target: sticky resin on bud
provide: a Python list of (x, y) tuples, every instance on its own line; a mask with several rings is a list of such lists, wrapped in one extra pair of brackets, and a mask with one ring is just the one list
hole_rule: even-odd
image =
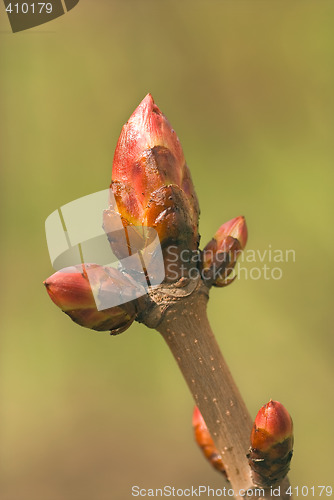
[[(129, 225), (153, 228), (158, 234), (162, 250), (171, 245), (192, 250), (197, 250), (199, 242), (198, 224), (199, 212), (199, 206), (189, 169), (186, 163), (180, 141), (165, 116), (154, 102), (153, 97), (149, 93), (138, 106), (122, 129), (116, 148), (113, 163), (111, 188), (116, 207), (111, 205), (104, 213), (104, 225), (107, 233), (110, 220), (115, 217), (114, 212), (118, 213), (121, 217), (123, 225), (129, 232)], [(117, 252), (122, 253), (122, 249), (113, 242), (110, 243), (115, 246)]]

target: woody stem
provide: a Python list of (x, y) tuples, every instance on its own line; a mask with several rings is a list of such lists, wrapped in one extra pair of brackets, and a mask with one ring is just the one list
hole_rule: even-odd
[[(246, 455), (250, 445), (250, 436), (252, 425), (252, 420), (216, 341), (207, 318), (206, 310), (208, 297), (208, 289), (200, 282), (197, 287), (190, 293), (180, 297), (173, 296), (171, 300), (155, 296), (156, 307), (163, 304), (162, 312), (157, 325), (151, 325), (149, 320), (144, 322), (149, 326), (153, 326), (162, 334), (178, 364), (196, 403), (200, 410), (217, 448), (221, 452), (225, 468), (236, 498), (248, 498), (239, 493), (255, 487)], [(270, 498), (269, 491), (255, 498)], [(284, 483), (284, 491), (288, 488), (289, 484), (286, 479)], [(282, 495), (277, 498), (289, 498), (283, 495), (283, 484)]]

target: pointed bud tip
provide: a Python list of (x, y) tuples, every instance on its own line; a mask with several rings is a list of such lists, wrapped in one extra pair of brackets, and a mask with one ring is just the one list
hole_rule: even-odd
[(199, 424), (204, 424), (205, 426), (204, 420), (202, 416), (200, 411), (196, 405), (193, 412), (192, 423), (193, 427), (195, 427)]
[(95, 302), (88, 279), (84, 275), (80, 270), (74, 267), (69, 267), (56, 272), (44, 281), (43, 283), (52, 301), (64, 311), (86, 307), (91, 307), (95, 306)]
[(246, 245), (248, 236), (246, 221), (244, 216), (239, 216), (232, 219), (223, 224), (216, 233), (215, 237), (217, 241), (221, 241), (228, 236), (230, 236), (236, 239), (240, 242), (241, 249), (244, 249)]
[(141, 110), (142, 113), (144, 109), (148, 112), (154, 112), (158, 114), (162, 114), (160, 109), (159, 108), (155, 103), (154, 99), (151, 93), (148, 93), (137, 107), (132, 116), (137, 112)]

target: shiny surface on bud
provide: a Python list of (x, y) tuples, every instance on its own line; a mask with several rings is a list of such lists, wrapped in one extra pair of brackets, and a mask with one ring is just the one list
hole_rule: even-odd
[(124, 224), (142, 225), (152, 227), (157, 230), (162, 246), (166, 246), (170, 241), (177, 242), (181, 239), (187, 249), (196, 249), (199, 241), (198, 228), (199, 207), (189, 170), (186, 164), (179, 139), (166, 118), (154, 102), (152, 97), (149, 93), (139, 105), (123, 128), (116, 147), (113, 164), (111, 187), (116, 200), (118, 211), (122, 217)]
[(192, 423), (194, 431), (195, 440), (205, 456), (209, 461), (214, 468), (226, 476), (225, 470), (221, 455), (215, 446), (201, 413), (197, 406), (195, 406), (193, 414)]
[(214, 237), (219, 245), (223, 242), (225, 238), (229, 236), (234, 238), (240, 242), (241, 249), (245, 248), (247, 241), (248, 234), (245, 219), (243, 216), (239, 216), (223, 224), (218, 230)]
[[(65, 312), (75, 322), (82, 326), (99, 331), (104, 331), (109, 330), (114, 334), (120, 333), (130, 326), (136, 316), (136, 311), (133, 292), (133, 283), (125, 276), (116, 269), (103, 267), (93, 264), (86, 264), (63, 269), (55, 273), (44, 282), (48, 293), (53, 302)], [(101, 310), (97, 309), (95, 297), (102, 296), (106, 297), (106, 294), (122, 296), (122, 301), (128, 299), (129, 301), (113, 307)], [(90, 279), (88, 279), (87, 272), (88, 270)], [(126, 298), (123, 294), (127, 294)]]
[(218, 230), (211, 241), (207, 244), (202, 253), (202, 264), (204, 272), (206, 272), (209, 282), (211, 279), (213, 286), (222, 287), (231, 283), (236, 278), (227, 279), (231, 273), (241, 252), (245, 247), (247, 240), (247, 228), (244, 216), (239, 216), (223, 224)]
[(290, 415), (286, 409), (280, 402), (271, 400), (260, 409), (257, 415), (252, 429), (251, 438), (251, 445), (250, 452), (248, 456), (250, 465), (253, 471), (254, 480), (259, 484), (265, 486), (274, 485), (283, 479), (288, 472), (293, 451), (293, 423)]
[(286, 439), (293, 439), (293, 425), (291, 417), (289, 413), (281, 403), (277, 401), (271, 400), (259, 410), (254, 423), (251, 436), (251, 441), (252, 447), (256, 448), (262, 451), (267, 451), (273, 444), (284, 441)]

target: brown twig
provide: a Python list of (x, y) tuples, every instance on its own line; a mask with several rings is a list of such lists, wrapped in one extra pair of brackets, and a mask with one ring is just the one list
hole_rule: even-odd
[[(141, 321), (151, 328), (156, 328), (163, 336), (177, 362), (196, 403), (200, 410), (217, 448), (222, 454), (225, 468), (236, 498), (249, 498), (242, 493), (255, 487), (246, 455), (249, 449), (252, 420), (218, 345), (209, 324), (206, 311), (208, 298), (208, 290), (201, 280), (182, 279), (177, 284), (157, 287), (150, 293), (151, 305), (141, 317)], [(288, 498), (284, 493), (289, 486), (288, 479), (281, 486), (281, 499)], [(255, 498), (270, 498), (270, 489), (265, 493)]]

